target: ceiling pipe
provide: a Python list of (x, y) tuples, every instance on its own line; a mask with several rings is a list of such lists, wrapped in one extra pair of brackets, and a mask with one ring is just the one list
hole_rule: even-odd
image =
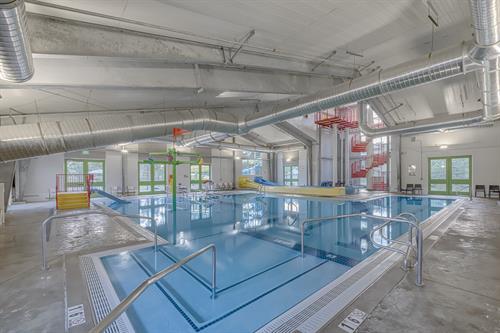
[(0, 0), (0, 78), (7, 81), (17, 83), (25, 82), (32, 78), (34, 71), (32, 55), (29, 40), (26, 19), (26, 12), (23, 0)]
[(363, 102), (359, 102), (360, 112), (360, 129), (366, 136), (373, 137), (392, 135), (399, 135), (414, 134), (424, 132), (437, 131), (443, 129), (469, 126), (473, 124), (477, 124), (483, 121), (483, 111), (481, 110), (465, 113), (449, 115), (442, 117), (438, 117), (410, 122), (386, 128), (375, 129), (368, 127), (367, 120), (368, 104)]
[(148, 114), (98, 116), (79, 119), (18, 125), (3, 126), (0, 132), (0, 161), (7, 161), (54, 153), (100, 147), (110, 145), (169, 135), (174, 127), (182, 128), (190, 131), (199, 130), (219, 132), (231, 134), (244, 134), (252, 129), (332, 108), (365, 100), (404, 89), (464, 74), (468, 71), (484, 68), (470, 58), (470, 45), (463, 43), (457, 47), (431, 53), (425, 58), (409, 62), (364, 76), (334, 87), (328, 91), (286, 103), (278, 103), (268, 112), (261, 112), (254, 118), (239, 122), (235, 119), (227, 119), (228, 115), (207, 110), (194, 110), (163, 112)]
[(218, 141), (222, 141), (233, 136), (233, 135), (227, 133), (209, 132), (211, 133), (196, 136), (186, 139), (181, 140), (177, 142), (180, 145), (186, 147), (190, 147), (194, 146), (201, 145)]
[(481, 101), (484, 109), (484, 119), (490, 121), (500, 119), (500, 65), (499, 61), (500, 49), (500, 39), (498, 9), (499, 11), (497, 0), (470, 0), (470, 6), (471, 10), (475, 41), (475, 45), (470, 51), (469, 56), (472, 60), (482, 65), (482, 69), (478, 74), (482, 95)]
[(216, 142), (214, 143), (209, 143), (202, 145), (204, 146), (217, 149), (228, 149), (232, 150), (251, 151), (266, 153), (271, 153), (287, 151), (293, 151), (305, 149), (304, 145), (299, 144), (295, 144), (270, 148), (250, 145), (245, 145), (233, 143), (222, 143)]

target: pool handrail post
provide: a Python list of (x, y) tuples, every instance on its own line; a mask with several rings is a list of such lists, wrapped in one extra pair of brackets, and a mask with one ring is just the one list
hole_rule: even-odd
[(182, 267), (185, 264), (209, 250), (212, 250), (212, 298), (216, 298), (216, 248), (214, 244), (210, 244), (205, 247), (185, 257), (155, 274), (145, 280), (138, 286), (110, 312), (93, 328), (88, 333), (101, 333), (111, 324), (150, 286), (154, 284), (167, 275)]
[(59, 214), (55, 214), (50, 216), (43, 221), (41, 225), (41, 246), (42, 262), (41, 266), (42, 270), (48, 270), (47, 258), (47, 251), (46, 247), (47, 239), (47, 227), (53, 220), (61, 218), (75, 217), (79, 216), (88, 215), (102, 215), (110, 217), (120, 217), (139, 218), (148, 219), (153, 221), (155, 225), (155, 229), (154, 244), (155, 251), (157, 251), (158, 244), (157, 233), (157, 223), (156, 219), (151, 217), (138, 215), (129, 215), (121, 214), (114, 212), (109, 212), (99, 209), (93, 209), (89, 210), (67, 213)]
[[(370, 240), (375, 244), (373, 240), (373, 236), (376, 231), (379, 231), (383, 237), (381, 230), (384, 227), (393, 222), (407, 223), (409, 226), (409, 232), (414, 228), (416, 229), (417, 261), (416, 279), (415, 284), (420, 287), (423, 286), (423, 232), (416, 216), (410, 213), (402, 213), (395, 217), (386, 217), (371, 215), (364, 213), (356, 213), (350, 214), (332, 216), (309, 219), (302, 221), (301, 226), (301, 256), (304, 257), (304, 241), (305, 225), (309, 223), (318, 223), (329, 220), (334, 220), (352, 217), (367, 217), (380, 220), (384, 220), (385, 222), (370, 231)], [(408, 246), (407, 251), (406, 252), (398, 248), (391, 247), (390, 245), (376, 244), (381, 247), (401, 254), (405, 256), (405, 261), (413, 245), (413, 237), (411, 236), (408, 243), (397, 240), (388, 240), (388, 241), (399, 244)], [(408, 219), (400, 218), (404, 216), (411, 217), (415, 221), (411, 221)]]

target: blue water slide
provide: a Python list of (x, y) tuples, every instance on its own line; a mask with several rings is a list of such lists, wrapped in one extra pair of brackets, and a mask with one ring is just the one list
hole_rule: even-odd
[(279, 184), (274, 182), (272, 182), (264, 178), (257, 176), (253, 178), (254, 182), (261, 185), (270, 186), (279, 186)]
[(98, 189), (93, 188), (91, 191), (92, 193), (96, 193), (104, 197), (106, 197), (118, 203), (123, 204), (130, 203), (130, 201), (125, 200), (118, 197), (105, 191)]

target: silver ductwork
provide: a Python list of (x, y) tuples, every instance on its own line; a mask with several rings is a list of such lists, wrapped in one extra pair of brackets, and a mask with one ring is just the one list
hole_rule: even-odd
[(272, 153), (286, 151), (293, 151), (305, 149), (307, 148), (304, 145), (300, 144), (295, 144), (270, 148), (257, 146), (237, 144), (235, 143), (208, 143), (202, 145), (204, 146), (217, 149), (226, 149), (246, 151), (252, 151), (264, 153)]
[(448, 115), (410, 122), (386, 128), (375, 129), (367, 126), (367, 121), (366, 117), (368, 111), (367, 107), (368, 103), (359, 102), (360, 110), (360, 130), (366, 135), (370, 137), (393, 135), (402, 135), (419, 133), (424, 132), (437, 131), (443, 129), (460, 127), (464, 127), (479, 123), (483, 121), (483, 111), (481, 110), (465, 113)]
[(463, 74), (465, 69), (469, 63), (467, 56), (468, 45), (464, 43), (457, 47), (433, 53), (422, 59), (405, 63), (385, 70), (381, 70), (370, 75), (361, 77), (333, 88), (333, 90), (311, 96), (281, 107), (277, 106), (282, 110), (247, 121), (246, 128), (251, 129), (316, 112), (373, 98), (385, 94), (443, 79)]
[(181, 146), (187, 147), (191, 147), (193, 146), (206, 144), (219, 141), (222, 141), (235, 135), (233, 133), (233, 135), (226, 133), (222, 133), (212, 132), (210, 133), (192, 137), (178, 142)]
[(475, 45), (470, 52), (470, 58), (482, 65), (482, 70), (478, 73), (482, 94), (482, 102), (484, 110), (484, 118), (486, 121), (500, 119), (500, 66), (498, 58), (500, 54), (500, 46), (499, 17), (497, 0), (470, 0), (472, 18), (475, 40)]
[(182, 128), (188, 130), (202, 130), (233, 133), (238, 133), (238, 123), (233, 119), (223, 119), (213, 111), (205, 110), (189, 110), (130, 115), (124, 116), (100, 116), (92, 118), (76, 119), (52, 122), (46, 122), (18, 125), (2, 126), (0, 133), (0, 161), (7, 161), (55, 153), (73, 151), (141, 140), (149, 138), (170, 135), (173, 128)]
[[(86, 149), (168, 135), (174, 127), (179, 127), (190, 131), (201, 130), (233, 134), (243, 134), (252, 129), (323, 110), (375, 97), (387, 93), (462, 74), (466, 65), (465, 53), (466, 44), (459, 47), (434, 53), (420, 60), (406, 63), (353, 81), (336, 87), (331, 91), (284, 105), (278, 105), (271, 111), (259, 117), (239, 123), (236, 119), (220, 119), (222, 113), (206, 110), (197, 110), (175, 111), (141, 114), (100, 116), (52, 122), (43, 122), (31, 124), (3, 126), (0, 132), (0, 161), (7, 161), (54, 153)], [(224, 118), (229, 116), (224, 112)]]
[(17, 83), (24, 82), (32, 78), (34, 71), (32, 56), (28, 34), (25, 8), (23, 0), (0, 0), (0, 78), (4, 80)]
[[(468, 71), (484, 68), (484, 61), (477, 61), (486, 57), (490, 62), (498, 56), (485, 57), (493, 53), (498, 44), (481, 47), (475, 46), (471, 49), (470, 45), (463, 43), (459, 47), (431, 53), (423, 59), (409, 62), (364, 76), (335, 87), (331, 90), (285, 104), (278, 104), (266, 113), (262, 110), (258, 116), (240, 123), (235, 119), (218, 119), (219, 113), (204, 110), (175, 111), (147, 114), (101, 116), (93, 118), (21, 125), (4, 126), (0, 132), (0, 161), (7, 161), (41, 155), (103, 146), (168, 135), (175, 126), (191, 131), (201, 130), (235, 134), (242, 134), (259, 127), (332, 108), (365, 100), (404, 89), (463, 74)], [(365, 127), (365, 132), (376, 131), (376, 135), (400, 133), (407, 131), (410, 125), (415, 131), (433, 128), (453, 127), (478, 122), (478, 117), (474, 114), (438, 122), (434, 119), (402, 125), (379, 131)], [(497, 106), (499, 80), (496, 74), (498, 66), (495, 65), (484, 71), (491, 74), (486, 81), (484, 93), (490, 97), (484, 98), (486, 119), (496, 118), (497, 111), (491, 108)], [(482, 43), (495, 40), (498, 36), (494, 29), (486, 28), (494, 18), (475, 20), (476, 35), (480, 35), (477, 40)], [(471, 0), (471, 7), (478, 8), (477, 15), (483, 18), (490, 13), (480, 13), (495, 0)]]

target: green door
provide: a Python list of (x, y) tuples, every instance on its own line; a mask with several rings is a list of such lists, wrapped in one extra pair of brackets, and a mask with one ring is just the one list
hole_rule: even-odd
[(138, 170), (139, 174), (139, 194), (157, 194), (166, 192), (166, 163), (161, 161), (145, 161), (143, 162), (139, 162), (139, 166)]
[(429, 194), (454, 195), (468, 195), (471, 190), (472, 166), (472, 160), (470, 155), (466, 156), (461, 156), (441, 157), (429, 158)]
[(68, 191), (82, 191), (86, 188), (85, 181), (82, 175), (93, 174), (92, 188), (103, 190), (105, 189), (105, 164), (104, 160), (88, 160), (84, 159), (80, 160), (76, 159), (65, 159), (66, 189)]

